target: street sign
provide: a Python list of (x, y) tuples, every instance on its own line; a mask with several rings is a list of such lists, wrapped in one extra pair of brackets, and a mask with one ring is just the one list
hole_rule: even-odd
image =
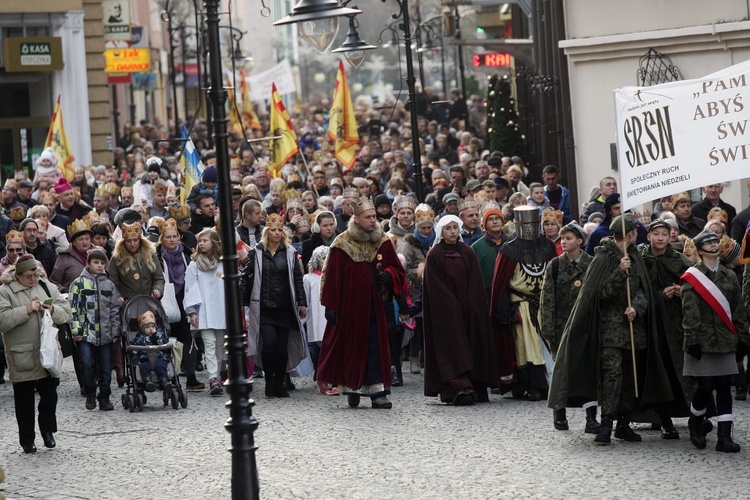
[(474, 54), (472, 63), (474, 67), (507, 67), (511, 65), (511, 55), (508, 53), (484, 53), (480, 54)]
[(103, 37), (105, 41), (122, 40), (131, 41), (130, 5), (129, 0), (103, 0), (102, 2), (104, 33)]
[(6, 72), (45, 72), (63, 69), (62, 41), (59, 37), (11, 37), (3, 39), (3, 62)]
[(150, 49), (144, 48), (125, 48), (121, 49), (106, 49), (104, 53), (106, 61), (105, 73), (137, 73), (150, 71)]

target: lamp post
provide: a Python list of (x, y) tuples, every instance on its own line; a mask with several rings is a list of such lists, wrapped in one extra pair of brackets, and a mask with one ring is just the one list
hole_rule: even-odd
[(204, 0), (209, 58), (209, 82), (208, 98), (211, 102), (218, 178), (218, 191), (220, 218), (227, 332), (226, 341), (228, 357), (228, 380), (227, 387), (230, 398), (229, 403), (230, 415), (224, 427), (231, 434), (232, 480), (232, 498), (236, 500), (258, 499), (259, 487), (253, 434), (258, 425), (252, 414), (253, 400), (249, 397), (252, 390), (252, 381), (248, 377), (246, 362), (247, 342), (243, 334), (239, 290), (239, 277), (232, 212), (232, 202), (229, 166), (227, 123), (225, 105), (227, 98), (227, 92), (223, 84), (223, 74), (221, 56), (219, 13), (220, 0)]

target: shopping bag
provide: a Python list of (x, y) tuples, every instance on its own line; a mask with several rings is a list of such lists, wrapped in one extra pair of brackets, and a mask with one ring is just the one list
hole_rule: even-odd
[(57, 338), (58, 330), (54, 325), (49, 311), (47, 309), (42, 320), (40, 353), (41, 364), (50, 374), (53, 378), (60, 378), (62, 373), (63, 355)]
[(166, 317), (168, 323), (178, 323), (181, 319), (181, 312), (177, 301), (173, 283), (169, 282), (168, 274), (165, 270), (164, 274), (165, 278), (165, 285), (163, 294), (161, 301), (163, 307), (167, 318)]

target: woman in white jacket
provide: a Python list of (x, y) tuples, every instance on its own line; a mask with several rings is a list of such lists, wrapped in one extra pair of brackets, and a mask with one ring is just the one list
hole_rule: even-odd
[(217, 232), (212, 229), (205, 229), (197, 235), (197, 245), (191, 257), (192, 261), (187, 268), (185, 280), (185, 295), (183, 304), (192, 328), (199, 330), (204, 344), (204, 352), (209, 379), (210, 395), (219, 397), (223, 392), (219, 376), (223, 353), (224, 338), (226, 333), (225, 300), (223, 277), (223, 265), (220, 259), (222, 252), (220, 238)]
[[(325, 309), (320, 302), (320, 287), (322, 268), (330, 248), (322, 245), (314, 249), (308, 263), (309, 273), (304, 275), (303, 281), (308, 307), (307, 316), (305, 320), (305, 325), (308, 345), (314, 369), (317, 370), (319, 355), (326, 326)], [(318, 388), (322, 394), (333, 395), (338, 394), (338, 389), (318, 380)]]

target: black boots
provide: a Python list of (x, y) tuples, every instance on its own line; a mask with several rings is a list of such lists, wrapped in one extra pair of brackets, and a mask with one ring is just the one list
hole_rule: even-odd
[(261, 357), (265, 381), (265, 397), (276, 397), (275, 388), (275, 353), (270, 353), (262, 352)]
[(586, 420), (585, 433), (592, 434), (597, 434), (601, 429), (601, 424), (596, 420), (597, 410), (597, 406), (591, 406), (586, 409)]
[(630, 442), (639, 442), (643, 440), (640, 435), (634, 432), (630, 426), (629, 415), (621, 415), (618, 419), (615, 431), (615, 438), (624, 440)]
[(601, 422), (601, 427), (595, 438), (594, 442), (601, 444), (611, 444), (611, 437), (613, 422), (613, 418), (608, 415), (603, 415)]
[[(732, 436), (732, 421), (718, 422), (718, 438), (716, 446), (716, 451), (723, 452), (736, 453), (740, 451), (740, 446), (733, 441)], [(704, 439), (704, 447), (705, 445), (705, 437)]]
[(679, 439), (679, 434), (674, 425), (670, 417), (665, 415), (660, 415), (661, 425), (661, 438), (668, 440), (672, 440)]
[(281, 354), (275, 353), (275, 365), (274, 384), (276, 397), (285, 398), (289, 398), (289, 393), (288, 393), (284, 383), (287, 375), (287, 354)]
[(96, 407), (96, 398), (95, 394), (88, 394), (86, 395), (86, 399), (85, 408), (88, 410), (94, 410)]
[[(52, 432), (41, 432), (41, 434), (43, 441), (45, 447), (51, 449), (56, 447), (56, 443)], [(740, 446), (734, 445), (738, 447), (738, 451), (739, 451), (739, 447)], [(731, 436), (729, 439), (730, 439), (731, 442)]]
[(553, 425), (556, 430), (568, 430), (569, 428), (568, 422), (566, 416), (566, 408), (562, 408), (557, 410), (553, 410)]
[(699, 416), (691, 415), (688, 421), (688, 425), (691, 443), (698, 449), (704, 449), (706, 446), (706, 439), (704, 429), (704, 415)]

